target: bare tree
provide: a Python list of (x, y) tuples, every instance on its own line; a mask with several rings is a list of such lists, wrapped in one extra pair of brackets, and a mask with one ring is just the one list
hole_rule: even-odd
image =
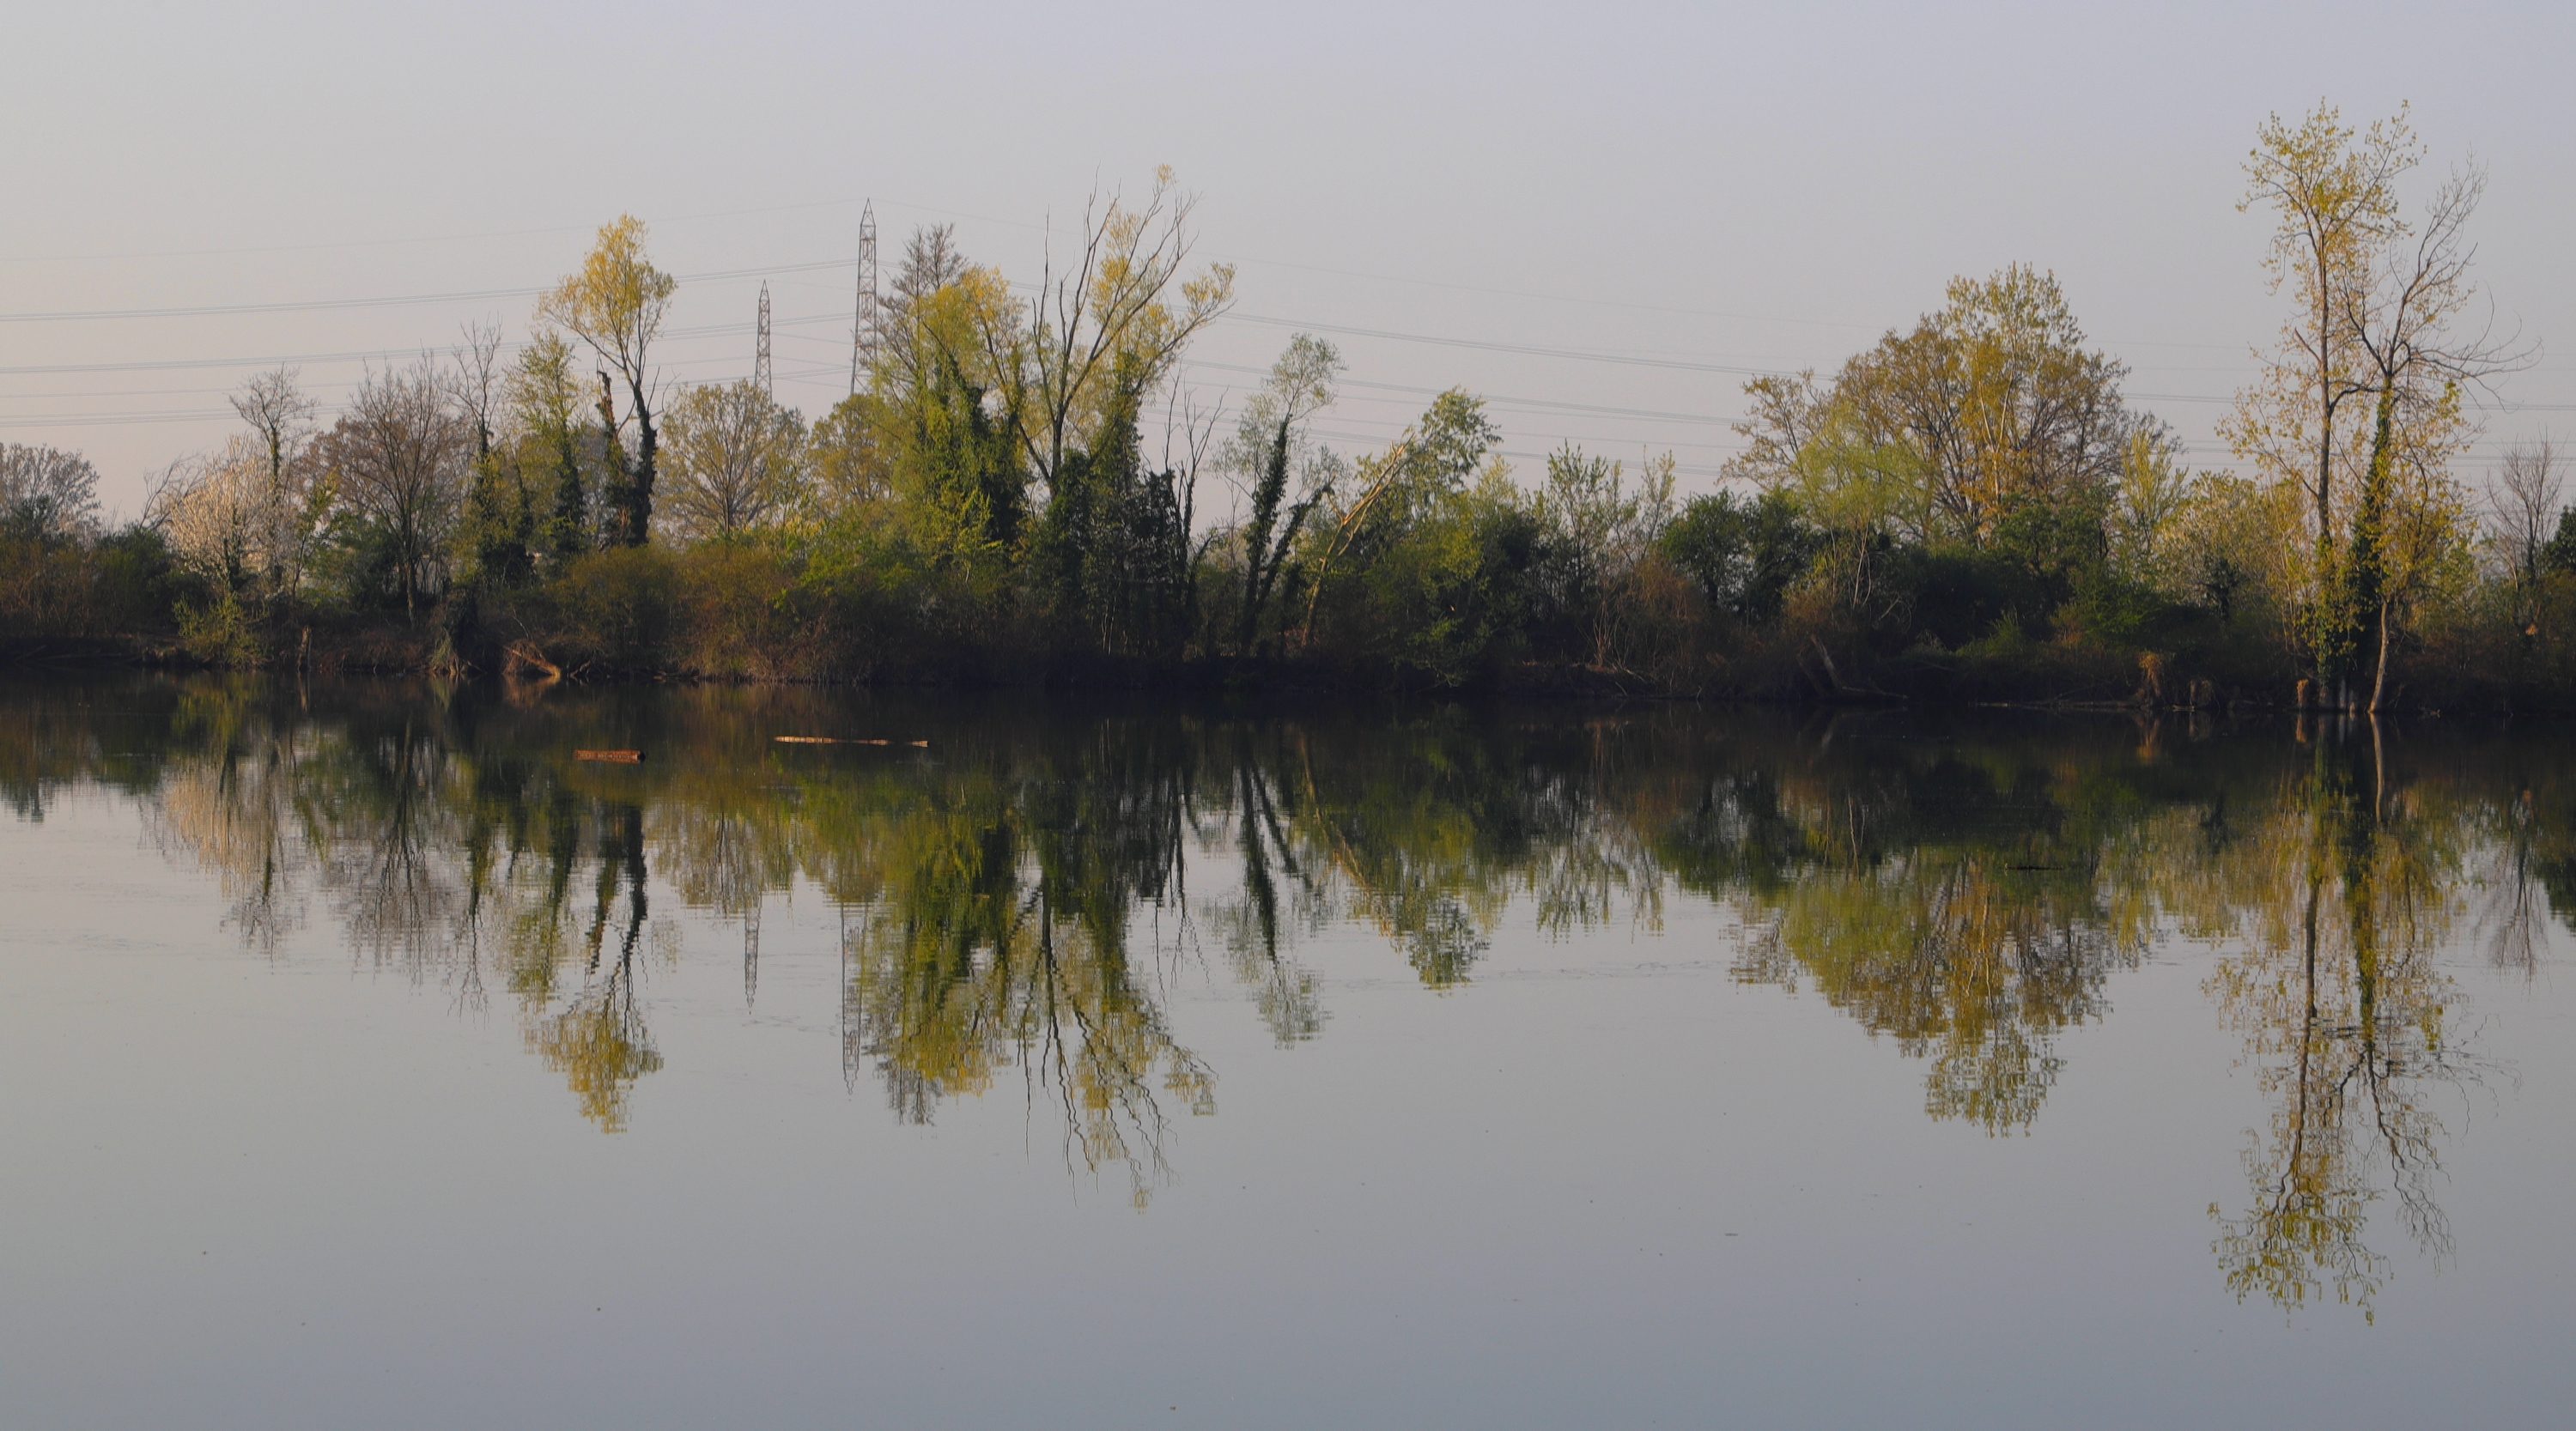
[(458, 512), (470, 439), (466, 419), (451, 405), (434, 363), (426, 356), (408, 368), (369, 374), (351, 400), (347, 412), (321, 441), (329, 467), (337, 474), (340, 499), (377, 528), (407, 615), (416, 615), (419, 599), (433, 589)]
[(263, 556), (263, 569), (281, 589), (293, 587), (299, 579), (304, 533), (302, 496), (295, 459), (309, 435), (316, 402), (297, 385), (298, 370), (281, 365), (278, 369), (254, 375), (228, 400), (264, 453), (266, 490), (252, 507), (268, 527), (255, 541)]
[[(2392, 510), (2404, 492), (2400, 465), (2433, 475), (2464, 444), (2472, 428), (2459, 411), (2462, 392), (2531, 362), (2535, 351), (2485, 327), (2473, 334), (2454, 331), (2454, 324), (2477, 293), (2469, 272), (2476, 251), (2463, 234), (2485, 189), (2485, 172), (2474, 165), (2454, 171), (2435, 194), (2411, 249), (2393, 242), (2385, 246), (2367, 284), (2342, 310), (2359, 371), (2373, 398), (2373, 426), (2354, 528), (2350, 567), (2353, 597), (2370, 609), (2377, 629), (2370, 711), (2381, 709), (2393, 616), (2412, 594), (2400, 553), (2421, 543), (2396, 540), (2400, 531), (2426, 531), (2422, 512)], [(2422, 492), (2439, 494), (2445, 482), (2414, 483)]]
[(925, 307), (936, 292), (962, 278), (970, 267), (954, 241), (954, 225), (918, 227), (907, 243), (904, 263), (892, 282), (893, 292), (882, 300), (882, 360), (892, 373), (915, 374), (926, 366), (928, 359), (915, 350), (923, 340), (922, 325)]
[(2473, 334), (2455, 332), (2453, 326), (2477, 294), (2469, 272), (2476, 252), (2463, 233), (2486, 188), (2486, 171), (2473, 165), (2454, 171), (2435, 194), (2412, 249), (2388, 244), (2367, 289), (2343, 308), (2365, 387), (2375, 397), (2375, 428), (2371, 452), (2373, 468), (2391, 453), (2399, 421), (2429, 409), (2452, 386), (2484, 386), (2497, 376), (2530, 365), (2538, 351), (2486, 326)]
[(462, 326), (460, 345), (450, 351), (456, 369), (452, 380), (455, 397), (472, 425), (477, 461), (488, 458), (493, 449), (496, 407), (503, 375), (499, 360), (502, 335), (498, 322), (469, 322)]
[[(1037, 474), (1052, 487), (1066, 451), (1081, 442), (1085, 421), (1106, 405), (1113, 377), (1122, 375), (1140, 392), (1156, 389), (1191, 336), (1225, 310), (1232, 298), (1233, 267), (1214, 263), (1195, 279), (1179, 279), (1193, 240), (1187, 223), (1196, 198), (1176, 188), (1168, 166), (1159, 170), (1145, 207), (1129, 210), (1114, 191), (1103, 206), (1097, 193), (1086, 208), (1081, 247), (1069, 271), (1057, 272), (1051, 253), (1032, 304), (1033, 325), (1024, 336), (996, 328), (988, 338), (988, 360), (995, 372), (1010, 375), (1023, 417), (1019, 434)], [(1165, 299), (1177, 282), (1180, 301), (1177, 311)]]
[(2537, 586), (2544, 553), (2561, 519), (2564, 478), (2552, 440), (2544, 433), (2539, 439), (2509, 446), (2488, 493), (2490, 523), (2516, 586), (2526, 593)]
[(0, 537), (47, 541), (67, 540), (83, 533), (94, 523), (99, 506), (95, 499), (97, 472), (84, 456), (52, 447), (0, 443)]
[(251, 428), (266, 450), (271, 484), (282, 483), (289, 456), (315, 410), (314, 400), (297, 387), (297, 369), (283, 367), (253, 376), (228, 400), (238, 415)]
[(535, 550), (541, 543), (538, 505), (530, 489), (524, 465), (496, 443), (496, 431), (510, 376), (500, 364), (501, 328), (497, 321), (464, 324), (461, 345), (451, 350), (453, 369), (448, 381), (456, 403), (471, 431), (472, 447), (468, 503), (469, 543), (478, 580), (513, 585), (532, 573)]

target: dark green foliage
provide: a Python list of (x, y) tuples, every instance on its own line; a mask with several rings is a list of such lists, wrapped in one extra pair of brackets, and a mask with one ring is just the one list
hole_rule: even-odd
[(404, 567), (401, 546), (394, 532), (383, 522), (345, 512), (335, 515), (319, 534), (312, 570), (321, 591), (334, 597), (351, 612), (369, 615), (388, 615), (405, 610)]
[(509, 586), (523, 584), (533, 573), (540, 512), (519, 467), (487, 446), (474, 461), (467, 516), (476, 575), (483, 584)]
[(929, 468), (928, 484), (937, 500), (978, 508), (982, 539), (1004, 549), (1017, 545), (1029, 522), (1028, 477), (1017, 435), (986, 411), (986, 389), (968, 380), (954, 357), (942, 352), (933, 366), (931, 387), (914, 407), (914, 444)]
[(2541, 564), (2544, 570), (2556, 572), (2576, 574), (2576, 506), (2561, 510), (2556, 531), (2542, 549)]
[(1537, 520), (1524, 506), (1477, 499), (1471, 493), (1429, 524), (1421, 555), (1429, 559), (1416, 569), (1410, 604), (1418, 619), (1390, 630), (1396, 662), (1446, 686), (1461, 684), (1499, 660), (1518, 653), (1530, 604), (1527, 579), (1543, 540)]
[(2223, 624), (2232, 619), (2239, 595), (2253, 583), (2252, 575), (2241, 563), (2226, 554), (2213, 552), (2202, 559), (2195, 575), (2194, 586), (2199, 602)]
[(613, 388), (605, 371), (599, 374), (600, 390), (599, 409), (606, 473), (599, 494), (602, 545), (642, 545), (646, 532), (636, 517), (639, 500), (649, 508), (649, 496), (640, 497), (630, 468), (615, 412)]
[(1663, 556), (1695, 581), (1706, 604), (1746, 625), (1761, 626), (1778, 619), (1786, 591), (1805, 572), (1822, 544), (1822, 535), (1803, 521), (1794, 503), (1777, 491), (1747, 500), (1730, 491), (1692, 499), (1665, 530), (1658, 544)]
[(53, 546), (60, 523), (56, 504), (48, 495), (32, 495), (0, 503), (0, 542)]
[(1284, 526), (1280, 520), (1289, 480), (1293, 421), (1285, 416), (1276, 425), (1255, 484), (1251, 519), (1245, 528), (1242, 593), (1236, 636), (1236, 650), (1247, 653), (1256, 651), (1271, 598), (1285, 569), (1289, 577), (1285, 605), (1296, 605), (1298, 571), (1291, 555), (1299, 534), (1323, 493), (1319, 492), (1288, 506)]
[(648, 540), (658, 466), (658, 432), (651, 415), (644, 405), (640, 388), (636, 391), (634, 404), (639, 428), (638, 453), (622, 520), (622, 531), (627, 545), (640, 546)]
[(0, 536), (0, 641), (32, 638), (160, 636), (172, 632), (177, 602), (199, 594), (195, 584), (178, 571), (158, 530), (138, 523), (89, 541)]
[(1442, 485), (1420, 493), (1401, 507), (1402, 521), (1390, 521), (1344, 560), (1319, 612), (1320, 653), (1360, 669), (1374, 668), (1436, 686), (1453, 687), (1478, 681), (1526, 650), (1531, 599), (1529, 578), (1545, 538), (1534, 512), (1503, 489)]
[(1132, 373), (1121, 373), (1099, 433), (1089, 449), (1068, 452), (1058, 468), (1034, 548), (1033, 566), (1059, 619), (1076, 625), (1105, 652), (1173, 656), (1191, 636), (1196, 592), (1190, 479), (1179, 471), (1148, 471), (1141, 457), (1137, 421), (1141, 393)]
[(1957, 647), (2007, 628), (2041, 639), (2057, 633), (2079, 591), (2101, 598), (2108, 592), (2107, 543), (2100, 515), (2080, 503), (2015, 502), (1997, 524), (1992, 544), (1981, 546), (1947, 542), (1896, 549), (1895, 583), (1909, 598), (1912, 629), (1948, 647)]
[(545, 548), (557, 558), (567, 558), (589, 549), (593, 543), (590, 507), (578, 456), (575, 433), (567, 426), (552, 433), (547, 452), (553, 460), (552, 502), (545, 525)]
[(122, 633), (145, 633), (166, 630), (173, 602), (188, 583), (176, 565), (163, 534), (155, 527), (136, 522), (99, 540), (94, 552), (95, 578), (94, 597), (99, 624), (106, 630)]
[(677, 557), (661, 549), (619, 547), (588, 554), (569, 563), (539, 595), (536, 613), (559, 659), (594, 662), (615, 670), (653, 670), (663, 667), (682, 613)]

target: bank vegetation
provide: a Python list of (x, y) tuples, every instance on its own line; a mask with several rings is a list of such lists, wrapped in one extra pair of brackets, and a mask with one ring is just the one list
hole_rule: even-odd
[(2265, 125), (2247, 162), (2247, 206), (2276, 222), (2271, 275), (2286, 321), (2222, 428), (2233, 468), (2197, 468), (2168, 425), (2125, 395), (2126, 366), (2089, 342), (2054, 275), (2026, 264), (1953, 281), (1937, 306), (1829, 372), (1759, 377), (1717, 490), (1683, 498), (1669, 455), (1630, 463), (1566, 446), (1518, 472), (1483, 401), (1453, 389), (1379, 451), (1338, 453), (1313, 434), (1344, 372), (1331, 343), (1302, 333), (1232, 411), (1203, 406), (1176, 379), (1188, 344), (1233, 301), (1233, 271), (1192, 261), (1192, 199), (1163, 172), (1140, 201), (1104, 198), (1026, 298), (937, 227), (912, 235), (851, 396), (811, 421), (753, 381), (666, 386), (654, 358), (675, 281), (651, 263), (643, 224), (621, 217), (538, 307), (524, 343), (475, 327), (448, 353), (370, 373), (329, 423), (284, 368), (240, 388), (236, 437), (168, 468), (140, 522), (109, 531), (96, 518), (95, 474), (77, 454), (13, 445), (0, 460), (0, 633), (20, 658), (115, 653), (210, 664), (509, 672), (531, 677), (1562, 690), (1780, 699), (2322, 704), (2357, 708), (2576, 705), (2576, 526), (2548, 443), (2514, 446), (2492, 472), (2459, 470), (2502, 378), (2535, 351), (2481, 323), (2468, 234), (2485, 178), (2457, 169), (2413, 207), (2400, 194), (2427, 154), (2403, 116), (2359, 129), (2327, 107)]

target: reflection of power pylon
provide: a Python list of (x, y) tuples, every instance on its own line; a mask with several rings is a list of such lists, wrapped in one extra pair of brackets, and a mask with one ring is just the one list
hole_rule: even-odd
[(764, 281), (759, 296), (754, 384), (765, 397), (774, 396), (771, 341), (771, 306), (768, 285)]
[(878, 285), (877, 238), (871, 203), (864, 206), (860, 227), (853, 341), (853, 360), (850, 391), (854, 395), (859, 391), (865, 370), (872, 366), (877, 356), (880, 332)]
[(853, 967), (852, 933), (850, 925), (850, 907), (846, 904), (836, 904), (840, 925), (838, 942), (840, 963), (841, 1020), (845, 1090), (854, 1092), (865, 1056), (866, 1046), (864, 1007), (861, 1003)]

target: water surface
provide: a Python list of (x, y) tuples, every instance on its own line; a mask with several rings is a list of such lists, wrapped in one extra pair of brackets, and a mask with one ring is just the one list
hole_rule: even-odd
[(2576, 1052), (2564, 975), (2576, 885), (2576, 745), (2564, 729), (1558, 708), (1276, 712), (723, 689), (498, 688), (118, 679), (0, 684), (0, 1268), (0, 1418), (12, 1425), (1968, 1425), (2549, 1422), (2567, 1406)]

